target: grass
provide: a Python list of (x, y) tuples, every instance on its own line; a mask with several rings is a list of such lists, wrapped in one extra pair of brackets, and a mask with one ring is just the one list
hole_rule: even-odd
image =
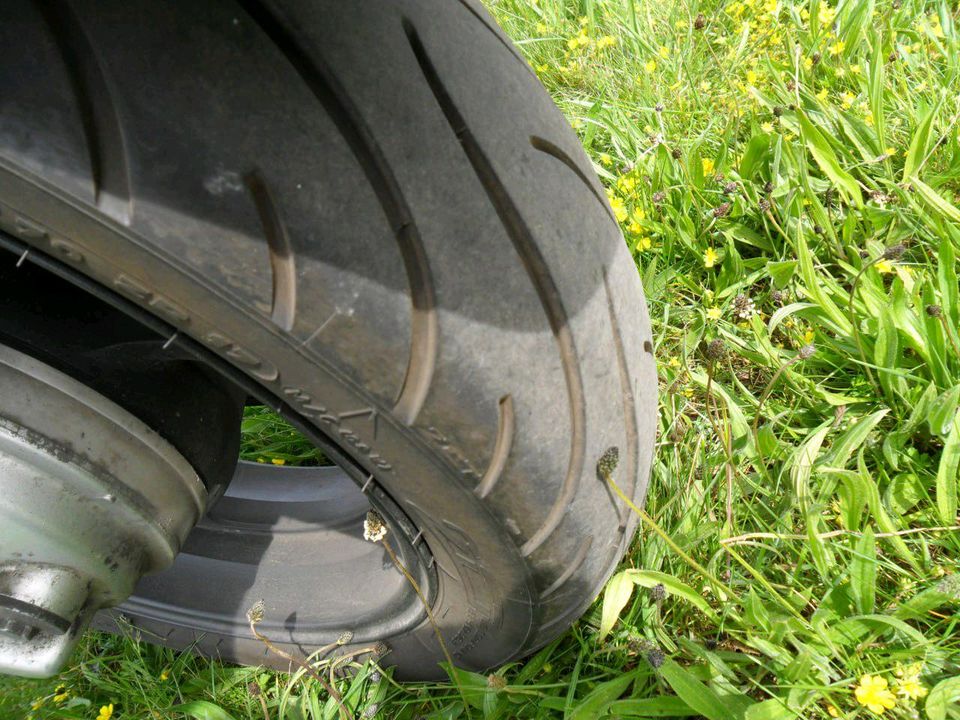
[[(960, 718), (960, 589), (957, 493), (960, 452), (960, 318), (956, 255), (960, 251), (958, 35), (947, 3), (775, 1), (489, 0), (491, 9), (522, 50), (581, 136), (607, 188), (644, 281), (653, 318), (662, 382), (659, 444), (645, 521), (630, 553), (592, 610), (569, 632), (528, 661), (502, 668), (489, 678), (460, 671), (457, 684), (399, 686), (370, 666), (340, 687), (359, 717), (450, 718), (485, 718), (706, 717), (711, 720), (849, 717)], [(333, 718), (337, 711), (313, 682), (270, 672), (226, 667), (127, 640), (91, 634), (63, 677), (49, 682), (4, 681), (0, 716), (95, 717), (101, 705), (113, 702), (116, 717), (261, 718), (261, 696), (272, 718)], [(273, 447), (269, 436), (247, 450), (293, 463), (305, 457), (306, 448)], [(71, 693), (59, 703), (51, 698), (59, 682)]]

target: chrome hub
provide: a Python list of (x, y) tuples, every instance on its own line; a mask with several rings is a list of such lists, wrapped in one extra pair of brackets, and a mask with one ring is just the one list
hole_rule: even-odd
[(187, 536), (204, 512), (208, 493), (190, 464), (166, 441), (131, 414), (74, 379), (22, 353), (0, 345), (0, 673), (45, 677), (58, 671), (96, 611), (125, 601), (142, 575), (168, 568)]

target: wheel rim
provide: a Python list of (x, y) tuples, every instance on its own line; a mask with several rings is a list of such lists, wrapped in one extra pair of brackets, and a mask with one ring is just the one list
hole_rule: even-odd
[(382, 545), (363, 539), (363, 519), (375, 504), (389, 525), (388, 542), (424, 592), (432, 594), (433, 583), (422, 541), (416, 549), (404, 530), (399, 531), (391, 501), (377, 489), (370, 496), (362, 492), (351, 474), (341, 467), (290, 468), (242, 462), (224, 496), (191, 533), (171, 569), (142, 579), (131, 598), (119, 609), (138, 617), (214, 634), (236, 637), (250, 637), (245, 613), (257, 600), (265, 600), (266, 614), (258, 628), (272, 640), (292, 644), (304, 655), (335, 641), (346, 631), (352, 633), (352, 643), (377, 642), (422, 623), (425, 611), (414, 589), (394, 564)]

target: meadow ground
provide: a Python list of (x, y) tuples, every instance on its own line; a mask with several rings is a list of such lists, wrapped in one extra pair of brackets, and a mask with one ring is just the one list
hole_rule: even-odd
[[(605, 184), (646, 287), (654, 323), (661, 378), (660, 438), (645, 520), (628, 556), (591, 611), (567, 634), (530, 659), (485, 676), (457, 672), (456, 683), (400, 686), (369, 665), (340, 685), (346, 702), (358, 718), (706, 717), (711, 720), (849, 717), (960, 718), (960, 536), (956, 509), (960, 452), (960, 318), (956, 255), (960, 248), (960, 92), (960, 52), (952, 5), (908, 0), (846, 2), (619, 0), (488, 0), (491, 8), (577, 129)], [(104, 717), (111, 702), (114, 718), (336, 718), (338, 709), (312, 679), (209, 663), (122, 638), (90, 635), (72, 667), (54, 681), (1, 681), (0, 717)], [(247, 425), (250, 457), (302, 462), (305, 451), (268, 417), (251, 417)]]

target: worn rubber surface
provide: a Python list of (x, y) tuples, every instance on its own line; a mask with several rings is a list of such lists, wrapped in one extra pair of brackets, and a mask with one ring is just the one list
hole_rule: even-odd
[[(436, 561), (439, 583), (433, 611), (456, 662), (485, 669), (531, 652), (561, 633), (591, 602), (624, 551), (634, 524), (629, 513), (598, 477), (595, 464), (610, 446), (620, 450), (615, 480), (640, 503), (646, 490), (655, 427), (656, 381), (650, 333), (639, 279), (586, 155), (537, 79), (484, 10), (471, 0), (211, 0), (201, 3), (158, 3), (141, 0), (5, 0), (0, 15), (0, 228), (143, 307), (238, 367), (344, 449), (418, 526)], [(189, 623), (160, 622), (147, 615), (130, 619), (175, 646), (188, 646), (238, 662), (263, 662), (263, 648), (246, 635), (194, 635)], [(426, 621), (385, 641), (403, 677), (434, 677), (442, 654)]]

